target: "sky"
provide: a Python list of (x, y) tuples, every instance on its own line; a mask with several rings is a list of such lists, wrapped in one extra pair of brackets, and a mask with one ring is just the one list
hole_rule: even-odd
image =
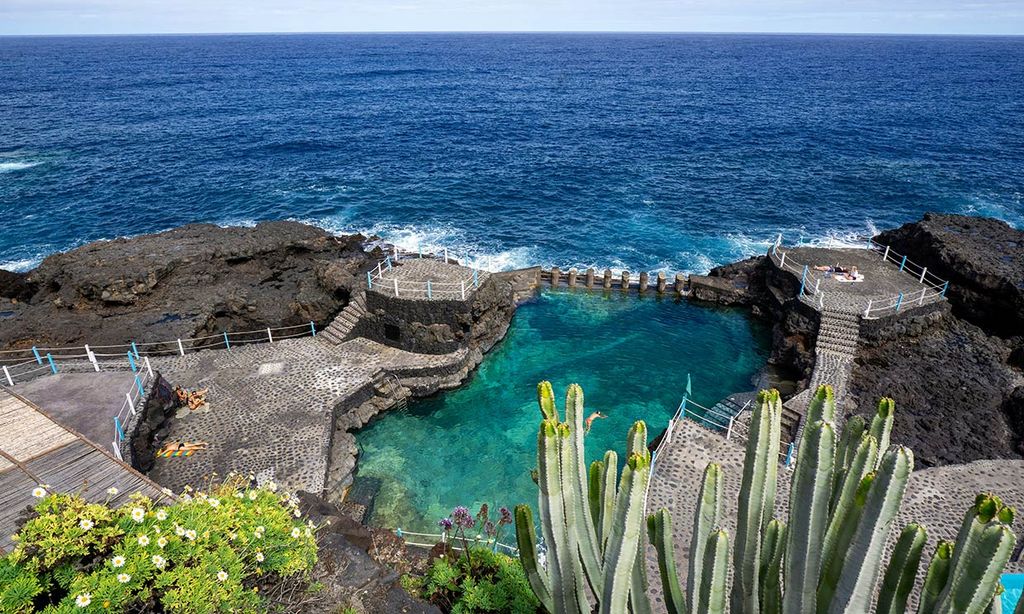
[(624, 31), (968, 34), (1024, 34), (1024, 0), (0, 0), (0, 34), (116, 34), (149, 33), (446, 31)]

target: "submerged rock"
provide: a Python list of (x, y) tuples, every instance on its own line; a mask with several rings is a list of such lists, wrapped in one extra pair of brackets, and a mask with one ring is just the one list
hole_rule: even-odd
[(93, 243), (46, 258), (36, 269), (23, 274), (0, 271), (0, 311), (13, 312), (0, 326), (0, 348), (22, 348), (34, 345), (113, 344), (190, 338), (225, 332), (315, 323), (323, 327), (346, 304), (357, 277), (370, 268), (372, 255), (362, 249), (362, 236), (338, 237), (316, 227), (294, 222), (265, 222), (253, 227), (224, 228), (208, 224), (192, 224), (160, 233)]

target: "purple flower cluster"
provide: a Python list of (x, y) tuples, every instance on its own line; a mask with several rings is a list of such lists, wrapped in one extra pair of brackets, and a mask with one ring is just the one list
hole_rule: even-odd
[(492, 521), (488, 520), (484, 523), (484, 530), (487, 535), (493, 537), (497, 535), (497, 529), (495, 524)]
[(453, 527), (453, 523), (451, 518), (444, 518), (439, 520), (437, 524), (442, 530), (446, 532), (450, 531)]
[(510, 511), (507, 507), (501, 507), (499, 510), (500, 515), (499, 526), (504, 525), (511, 524), (513, 521), (512, 515)]
[(475, 520), (466, 507), (462, 506), (457, 506), (452, 510), (451, 518), (458, 527), (465, 529), (470, 529), (474, 527), (476, 523)]

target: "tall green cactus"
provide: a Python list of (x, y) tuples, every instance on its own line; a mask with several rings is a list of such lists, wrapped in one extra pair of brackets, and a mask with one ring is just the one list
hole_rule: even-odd
[(782, 404), (778, 391), (772, 390), (760, 394), (753, 411), (741, 485), (737, 524), (737, 533), (734, 548), (735, 571), (731, 600), (731, 610), (737, 614), (755, 614), (760, 611), (759, 600), (760, 585), (759, 578), (762, 540), (764, 531), (773, 514), (777, 485), (777, 478), (781, 425)]
[[(706, 466), (693, 519), (685, 585), (679, 579), (669, 511), (662, 509), (646, 519), (646, 532), (657, 553), (660, 580), (669, 614), (720, 612), (770, 614), (867, 612), (873, 607), (881, 614), (905, 611), (926, 539), (925, 528), (912, 524), (904, 529), (887, 564), (883, 566), (884, 551), (914, 466), (911, 450), (897, 446), (887, 450), (895, 415), (892, 399), (883, 399), (871, 421), (852, 418), (838, 438), (833, 425), (835, 404), (831, 389), (823, 386), (814, 395), (792, 477), (788, 523), (773, 518), (777, 481), (781, 401), (776, 391), (762, 392), (752, 416), (739, 497), (736, 538), (730, 563), (729, 537), (722, 529), (724, 472), (717, 463)], [(650, 612), (641, 535), (650, 462), (645, 424), (637, 422), (627, 436), (625, 465), (617, 478), (618, 456), (610, 451), (585, 472), (582, 439), (583, 393), (576, 385), (566, 393), (566, 421), (561, 423), (550, 385), (545, 382), (537, 387), (542, 420), (538, 435), (538, 504), (547, 554), (546, 566), (537, 562), (533, 513), (528, 505), (517, 506), (515, 516), (520, 556), (529, 582), (545, 609), (554, 614)], [(998, 578), (1014, 544), (1010, 526), (1015, 512), (994, 495), (980, 495), (964, 519), (956, 545), (941, 541), (932, 557), (918, 601), (920, 612), (980, 614), (996, 610)], [(730, 564), (734, 583), (730, 594), (728, 583)]]

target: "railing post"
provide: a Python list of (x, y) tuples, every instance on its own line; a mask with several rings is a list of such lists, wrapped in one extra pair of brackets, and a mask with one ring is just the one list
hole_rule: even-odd
[(417, 246), (418, 255), (419, 259), (422, 259), (423, 255), (422, 249), (422, 245), (418, 243)]
[(143, 385), (138, 375), (136, 373), (135, 378), (135, 383), (140, 395), (140, 398), (144, 397), (145, 393)]
[(367, 275), (367, 277), (368, 289), (372, 289), (372, 276), (370, 272), (368, 270)]
[(819, 294), (819, 290), (821, 278), (819, 277), (816, 281), (815, 285), (814, 292), (815, 295)]
[(940, 295), (944, 298), (949, 285), (949, 281), (946, 281), (943, 286), (943, 288)]
[(9, 386), (13, 387), (14, 386), (14, 382), (7, 366), (2, 366), (4, 374)]
[(315, 324), (313, 321), (310, 321), (311, 332), (313, 337), (317, 336), (316, 335), (316, 331)]
[(391, 270), (392, 268), (392, 262), (390, 256), (386, 258), (386, 263), (388, 270)]
[(731, 416), (729, 420), (727, 428), (726, 439), (727, 440), (729, 440), (731, 436), (731, 432), (734, 424), (735, 416)]
[(461, 288), (461, 296), (462, 300), (465, 300), (465, 282), (464, 280), (460, 282)]
[(897, 301), (895, 307), (895, 311), (899, 313), (904, 296), (902, 292), (900, 292), (897, 298)]
[(132, 372), (136, 372), (137, 368), (133, 354), (131, 352), (127, 352), (127, 355), (130, 367)]
[[(135, 413), (135, 407), (130, 392), (126, 392), (126, 398), (132, 415), (136, 414)], [(122, 437), (123, 439), (123, 434)]]
[[(119, 442), (125, 439), (123, 428), (121, 424), (118, 416), (114, 417), (115, 428), (116, 434)], [(130, 402), (130, 396), (129, 399)], [(133, 411), (134, 414), (134, 408)]]
[(139, 352), (137, 348), (136, 342), (132, 341), (131, 340), (131, 345), (133, 353), (134, 353), (136, 358), (139, 358), (140, 356)]
[(799, 297), (804, 295), (806, 279), (808, 271), (808, 265), (804, 265), (801, 280), (801, 284), (799, 293)]
[(40, 354), (35, 346), (31, 348), (36, 360), (37, 364), (42, 365), (42, 358)]
[(923, 288), (921, 292), (921, 296), (919, 300), (919, 305), (923, 305), (923, 303), (927, 290), (927, 288)]
[(473, 278), (474, 288), (479, 288), (478, 270), (474, 269), (473, 272)]
[(427, 291), (427, 295), (428, 299), (432, 299), (432, 291), (431, 284), (430, 280), (427, 280), (426, 284)]
[(396, 298), (400, 297), (399, 296), (399, 288), (398, 281), (399, 280), (395, 279), (393, 280), (394, 284), (394, 290)]
[(46, 356), (52, 373), (55, 374), (57, 373), (57, 368), (55, 364), (51, 354), (47, 352)]
[(148, 355), (147, 357), (144, 357), (144, 361), (147, 371), (148, 375), (151, 377), (154, 375), (150, 362)]
[(822, 293), (817, 295), (818, 299), (819, 309), (823, 309), (823, 298), (824, 294)]
[(927, 269), (925, 266), (922, 270), (919, 280), (919, 283), (923, 283), (926, 275)]
[(887, 260), (889, 255), (890, 247), (891, 246), (887, 245), (884, 252), (883, 257), (883, 262)]
[(449, 255), (448, 248), (445, 248), (444, 251), (444, 261), (447, 265), (449, 259)]
[(268, 339), (270, 343), (273, 343), (273, 338), (272, 333), (270, 327), (267, 328)]
[(118, 460), (123, 461), (123, 458), (120, 450), (116, 442), (111, 442), (112, 444), (112, 448), (114, 455)]
[(780, 269), (784, 269), (786, 256), (786, 252), (783, 252), (781, 257), (780, 258)]
[(785, 462), (786, 467), (790, 467), (792, 462), (793, 455), (795, 447), (793, 442), (790, 442), (788, 446), (787, 451)]
[(899, 269), (902, 272), (904, 269), (907, 261), (907, 257), (908, 256), (904, 255), (901, 262)]
[(397, 245), (394, 245), (392, 249), (395, 263), (400, 261), (400, 256), (399, 251)]
[(229, 351), (231, 350), (231, 346), (230, 341), (228, 335), (229, 334), (225, 331), (223, 335), (226, 347)]
[(179, 339), (181, 338), (177, 339), (177, 343), (180, 355), (184, 357), (185, 353), (181, 340)]
[(864, 312), (863, 317), (868, 318), (871, 310), (872, 303), (872, 299), (869, 299), (867, 306)]

